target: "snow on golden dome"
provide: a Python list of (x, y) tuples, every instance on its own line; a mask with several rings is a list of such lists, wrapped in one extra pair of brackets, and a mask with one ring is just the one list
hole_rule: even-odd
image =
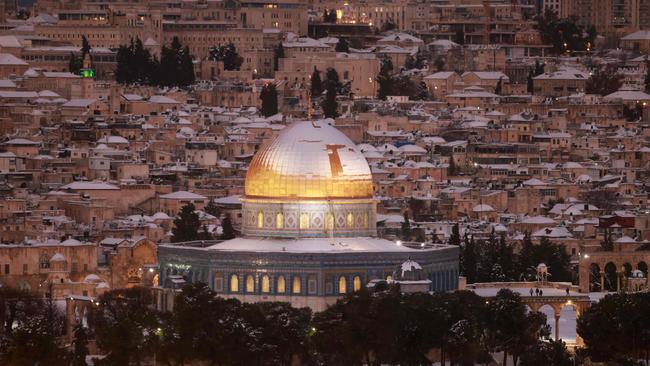
[(349, 198), (371, 198), (373, 194), (372, 176), (366, 159), (349, 138), (330, 124), (332, 120), (296, 122), (286, 128), (272, 141), (261, 148), (254, 157), (248, 169), (245, 185), (246, 198), (293, 198), (298, 199)]

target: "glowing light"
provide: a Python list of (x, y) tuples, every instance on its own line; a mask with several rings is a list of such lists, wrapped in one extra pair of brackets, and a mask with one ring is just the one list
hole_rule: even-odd
[(401, 240), (397, 240), (396, 243), (397, 246), (401, 246), (402, 244)]

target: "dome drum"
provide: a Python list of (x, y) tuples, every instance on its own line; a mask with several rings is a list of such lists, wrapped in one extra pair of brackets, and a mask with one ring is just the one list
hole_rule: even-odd
[(276, 200), (252, 199), (243, 199), (243, 219), (242, 228), (244, 236), (271, 237), (328, 237), (332, 236), (355, 237), (374, 236), (376, 232), (376, 202), (371, 199), (324, 201), (312, 201), (280, 202)]

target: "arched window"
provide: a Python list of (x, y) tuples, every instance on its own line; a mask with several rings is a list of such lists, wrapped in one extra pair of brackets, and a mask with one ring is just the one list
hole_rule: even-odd
[(257, 215), (257, 227), (259, 228), (263, 228), (264, 222), (264, 216), (262, 211), (260, 210)]
[(339, 294), (345, 294), (347, 290), (347, 281), (344, 275), (339, 278), (339, 282), (338, 289)]
[(232, 274), (230, 280), (230, 292), (239, 292), (239, 282), (238, 277), (236, 274)]
[(334, 217), (333, 213), (329, 212), (326, 215), (326, 220), (325, 225), (326, 223), (326, 229), (333, 229), (334, 227)]
[(249, 293), (253, 293), (254, 291), (254, 279), (252, 275), (248, 275), (246, 278), (246, 292)]
[(43, 254), (40, 259), (40, 268), (44, 269), (49, 268), (50, 268), (50, 262), (49, 258), (47, 254)]
[(364, 228), (368, 228), (369, 226), (369, 217), (367, 211), (365, 214), (364, 212), (363, 222)]
[(278, 229), (282, 229), (284, 225), (284, 217), (282, 213), (280, 212), (279, 211), (276, 215), (276, 228)]
[(307, 213), (301, 213), (300, 216), (300, 229), (309, 229), (309, 214)]
[(300, 277), (296, 275), (296, 276), (293, 277), (292, 289), (292, 293), (295, 294), (300, 294), (301, 292), (301, 282)]
[(263, 275), (261, 281), (261, 287), (262, 293), (269, 293), (270, 291), (270, 280), (268, 275)]
[(354, 225), (354, 220), (353, 215), (352, 213), (348, 213), (347, 216), (347, 224), (348, 228), (352, 228)]
[(361, 278), (358, 276), (354, 276), (353, 281), (353, 290), (355, 291), (359, 291), (361, 288)]
[(277, 279), (277, 287), (276, 292), (279, 293), (284, 294), (286, 291), (286, 284), (285, 277), (283, 276), (279, 276)]

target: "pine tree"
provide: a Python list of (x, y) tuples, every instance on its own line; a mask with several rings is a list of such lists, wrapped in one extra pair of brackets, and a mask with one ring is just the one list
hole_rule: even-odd
[(340, 89), (341, 85), (338, 73), (335, 68), (328, 68), (326, 71), (325, 77), (325, 81), (324, 82), (326, 85), (332, 83), (337, 91)]
[(499, 78), (498, 82), (495, 88), (495, 94), (500, 95), (502, 94), (502, 78), (503, 77)]
[(278, 113), (278, 96), (275, 84), (271, 83), (266, 83), (262, 88), (259, 97), (262, 102), (261, 111), (264, 116), (267, 117), (274, 115)]
[(461, 238), (460, 234), (459, 225), (458, 223), (455, 223), (452, 228), (452, 230), (449, 239), (449, 245), (451, 245), (460, 246), (461, 242)]
[(279, 60), (280, 58), (284, 58), (285, 56), (284, 48), (282, 43), (280, 43), (275, 47), (274, 52), (274, 70), (277, 71), (279, 66)]
[(321, 79), (319, 70), (315, 67), (314, 66), (314, 70), (312, 74), (310, 90), (312, 98), (317, 97), (321, 95), (323, 91)]
[(587, 81), (585, 87), (585, 92), (588, 94), (597, 94), (604, 96), (615, 92), (620, 89), (623, 84), (623, 80), (624, 76), (617, 71), (617, 67), (613, 65), (608, 65), (605, 67), (598, 67)]
[(648, 60), (646, 60), (645, 64), (646, 68), (645, 83), (645, 91), (646, 93), (650, 93), (650, 61)]
[(470, 239), (466, 234), (465, 239), (465, 244), (462, 252), (463, 262), (463, 266), (462, 270), (466, 277), (468, 283), (472, 283), (476, 282), (477, 278), (477, 259), (476, 244), (474, 240), (473, 235)]
[(79, 60), (73, 52), (71, 52), (70, 55), (69, 63), (68, 68), (70, 73), (77, 74), (79, 73), (80, 69), (80, 64)]
[(379, 85), (378, 92), (378, 98), (384, 100), (386, 99), (386, 97), (393, 94), (394, 81), (392, 76), (393, 66), (391, 59), (388, 57), (384, 57), (381, 61), (381, 66), (380, 71), (377, 77), (377, 81)]
[(340, 38), (335, 47), (335, 51), (338, 52), (349, 53), (349, 45), (348, 41), (344, 38)]
[(72, 343), (71, 366), (87, 366), (86, 358), (89, 354), (88, 343), (88, 335), (86, 329), (79, 323), (74, 329), (74, 339)]
[[(243, 62), (243, 58), (239, 55), (235, 46), (232, 42), (228, 43), (229, 44), (212, 47), (209, 49), (210, 54), (209, 59), (215, 61), (222, 61), (224, 65), (224, 70), (232, 71), (239, 70)], [(284, 51), (281, 45), (277, 48), (276, 54), (278, 58), (284, 57)]]
[(405, 60), (404, 69), (407, 70), (415, 69), (416, 68), (416, 64), (415, 58), (411, 55), (409, 54)]
[(117, 52), (116, 58), (117, 64), (115, 74), (116, 82), (124, 84), (133, 82), (132, 71), (131, 67), (132, 65), (132, 50), (134, 42), (132, 38), (130, 47), (126, 45), (120, 45)]
[(409, 240), (411, 236), (411, 227), (408, 212), (404, 212), (403, 217), (403, 221), (401, 225), (401, 235), (402, 239), (407, 240)]
[(234, 229), (232, 223), (231, 219), (229, 215), (225, 215), (225, 216), (221, 221), (222, 230), (221, 239), (223, 240), (227, 240), (235, 238), (236, 234)]
[(336, 99), (337, 94), (336, 85), (332, 82), (328, 82), (326, 85), (326, 89), (325, 91), (326, 95), (321, 103), (321, 107), (323, 111), (324, 116), (327, 118), (334, 118), (338, 117), (338, 103)]
[(182, 207), (181, 211), (174, 221), (174, 227), (172, 230), (171, 242), (181, 242), (198, 240), (198, 231), (201, 225), (200, 224), (199, 217), (195, 210), (195, 206), (191, 203), (189, 203)]
[(207, 213), (216, 217), (219, 217), (220, 213), (219, 207), (216, 205), (214, 200), (212, 199), (211, 198), (206, 206), (205, 204), (204, 211)]

